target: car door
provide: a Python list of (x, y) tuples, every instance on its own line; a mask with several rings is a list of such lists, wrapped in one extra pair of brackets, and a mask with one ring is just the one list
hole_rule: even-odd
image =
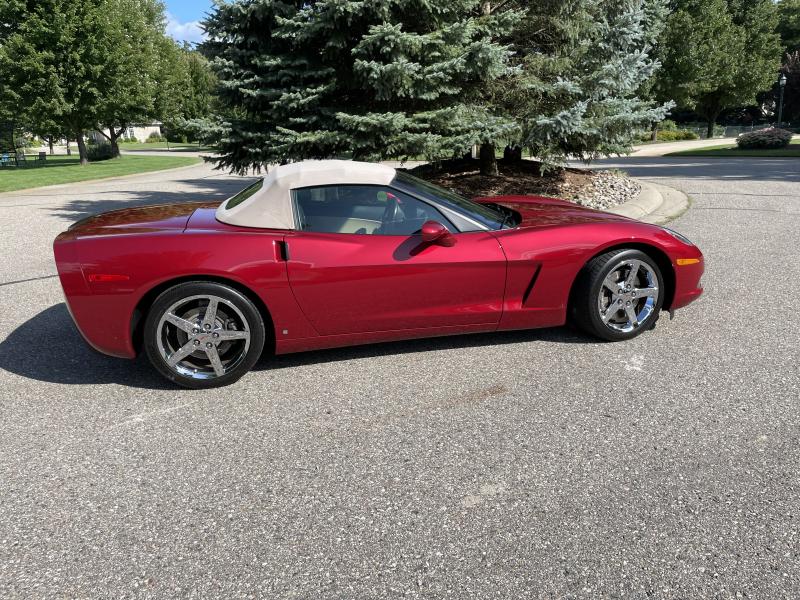
[[(300, 308), (319, 334), (324, 335), (483, 325), (489, 330), (498, 324), (501, 315), (506, 273), (506, 258), (496, 238), (486, 231), (461, 233), (433, 206), (396, 190), (379, 186), (325, 186), (294, 191), (295, 208), (301, 222), (299, 230), (286, 236), (289, 282)], [(423, 242), (420, 230), (423, 222), (435, 219), (453, 232), (454, 245)]]

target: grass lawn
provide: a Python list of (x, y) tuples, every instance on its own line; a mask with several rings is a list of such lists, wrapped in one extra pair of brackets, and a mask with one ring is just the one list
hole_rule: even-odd
[(665, 155), (668, 157), (683, 157), (687, 156), (710, 157), (800, 157), (800, 139), (793, 139), (789, 147), (782, 149), (767, 149), (741, 150), (735, 145), (721, 145), (670, 153)]
[(178, 152), (194, 151), (201, 152), (212, 152), (213, 148), (201, 145), (197, 143), (169, 143), (165, 142), (143, 143), (130, 143), (124, 142), (119, 144), (121, 150), (168, 150)]
[(92, 163), (85, 167), (80, 166), (77, 156), (47, 156), (46, 162), (41, 166), (33, 166), (34, 162), (30, 156), (31, 164), (24, 168), (10, 167), (0, 168), (0, 192), (5, 192), (38, 187), (143, 173), (198, 164), (203, 160), (195, 157), (167, 156), (124, 156), (120, 158)]

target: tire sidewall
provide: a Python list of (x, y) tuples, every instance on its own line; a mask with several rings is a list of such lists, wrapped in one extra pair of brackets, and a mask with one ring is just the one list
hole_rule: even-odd
[[(587, 309), (589, 310), (590, 320), (598, 333), (602, 332), (602, 337), (611, 341), (623, 341), (631, 339), (648, 330), (657, 320), (664, 301), (664, 280), (660, 269), (654, 260), (642, 251), (630, 249), (621, 251), (614, 255), (606, 264), (591, 283), (587, 300)], [(597, 300), (605, 279), (610, 273), (618, 268), (620, 263), (627, 260), (638, 260), (647, 264), (656, 275), (659, 294), (654, 309), (647, 319), (641, 323), (639, 327), (630, 332), (622, 332), (614, 330), (603, 323), (597, 307)]]
[[(212, 282), (187, 282), (171, 287), (160, 294), (153, 303), (146, 318), (144, 329), (144, 347), (149, 360), (158, 371), (169, 380), (184, 387), (194, 389), (203, 389), (223, 386), (235, 382), (252, 369), (261, 356), (264, 347), (266, 335), (264, 321), (257, 308), (244, 294), (233, 288), (223, 284)], [(248, 323), (250, 330), (250, 342), (248, 352), (236, 369), (218, 378), (201, 380), (182, 376), (171, 369), (162, 356), (158, 348), (159, 323), (165, 311), (181, 299), (196, 295), (215, 295), (230, 301), (241, 311)]]

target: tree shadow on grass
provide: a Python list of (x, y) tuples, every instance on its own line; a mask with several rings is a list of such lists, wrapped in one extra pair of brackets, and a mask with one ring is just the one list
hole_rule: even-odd
[[(63, 302), (43, 311), (18, 327), (0, 345), (0, 368), (28, 379), (67, 385), (86, 385), (113, 384), (142, 389), (171, 389), (175, 387), (159, 375), (142, 354), (135, 360), (120, 359), (106, 356), (91, 349), (77, 331)], [(466, 351), (481, 347), (539, 341), (561, 344), (599, 343), (593, 339), (565, 328), (548, 329), (452, 336), (333, 349), (278, 356), (264, 355), (254, 371), (265, 372), (313, 364), (330, 363), (391, 355), (459, 349)]]

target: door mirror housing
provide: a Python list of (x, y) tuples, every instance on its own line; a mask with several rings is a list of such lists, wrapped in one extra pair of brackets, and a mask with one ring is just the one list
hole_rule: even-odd
[(453, 246), (456, 240), (452, 233), (442, 224), (436, 221), (431, 220), (424, 223), (421, 230), (422, 240), (426, 243), (433, 244), (433, 243), (445, 246)]

